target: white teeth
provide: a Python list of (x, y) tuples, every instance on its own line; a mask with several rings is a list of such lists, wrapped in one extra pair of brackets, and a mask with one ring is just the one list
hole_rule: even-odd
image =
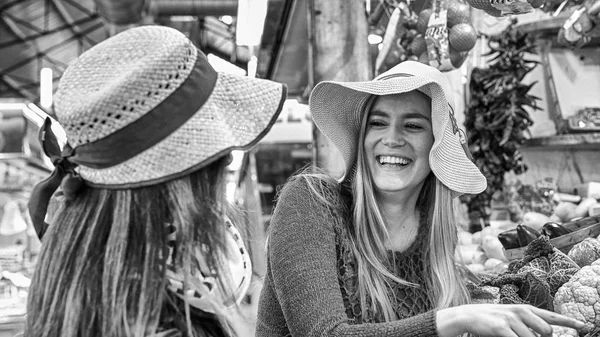
[(409, 160), (405, 158), (396, 157), (392, 156), (379, 156), (379, 163), (382, 164), (394, 164), (407, 165), (409, 162)]

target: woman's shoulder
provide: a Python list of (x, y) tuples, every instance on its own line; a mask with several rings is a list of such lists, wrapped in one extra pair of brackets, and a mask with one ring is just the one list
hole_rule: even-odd
[(297, 242), (308, 235), (312, 237), (318, 237), (321, 242), (327, 237), (339, 237), (343, 232), (350, 218), (348, 198), (344, 196), (343, 189), (337, 181), (329, 176), (321, 174), (305, 173), (300, 173), (291, 177), (278, 191), (272, 218), (269, 225), (269, 234), (271, 242), (287, 244), (291, 240)]
[(324, 206), (328, 208), (336, 208), (344, 203), (344, 198), (341, 185), (332, 177), (325, 173), (318, 172), (316, 173), (304, 171), (289, 178), (287, 182), (278, 190), (276, 204), (277, 206), (283, 203), (297, 203), (312, 207)]

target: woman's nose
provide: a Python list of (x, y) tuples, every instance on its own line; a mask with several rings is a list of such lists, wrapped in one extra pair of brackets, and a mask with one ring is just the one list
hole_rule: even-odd
[(406, 145), (406, 141), (401, 133), (400, 133), (396, 131), (391, 131), (387, 133), (383, 136), (382, 142), (383, 144), (389, 147), (393, 147), (402, 146)]

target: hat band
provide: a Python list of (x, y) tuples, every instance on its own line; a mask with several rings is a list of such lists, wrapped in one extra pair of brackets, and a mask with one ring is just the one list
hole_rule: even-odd
[(212, 68), (203, 54), (198, 51), (196, 62), (188, 77), (165, 99), (151, 110), (133, 122), (103, 138), (96, 141), (75, 147), (68, 156), (70, 162), (95, 169), (102, 169), (114, 166), (124, 162), (152, 147), (174, 132), (191, 118), (205, 103), (214, 89), (219, 74)]

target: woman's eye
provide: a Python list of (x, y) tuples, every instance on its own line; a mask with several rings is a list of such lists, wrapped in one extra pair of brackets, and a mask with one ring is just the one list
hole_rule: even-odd
[(412, 129), (423, 129), (423, 127), (421, 125), (413, 123), (407, 123), (406, 126), (407, 128)]
[(380, 126), (384, 126), (386, 125), (385, 122), (384, 122), (380, 120), (371, 120), (370, 122), (369, 120), (369, 125), (372, 126), (376, 127)]

